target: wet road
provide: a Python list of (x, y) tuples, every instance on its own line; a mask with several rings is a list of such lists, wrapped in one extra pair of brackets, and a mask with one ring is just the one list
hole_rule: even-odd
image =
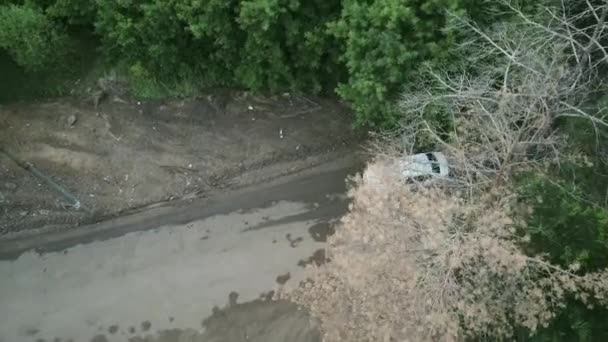
[[(243, 341), (315, 341), (319, 337), (309, 331), (307, 319), (285, 304), (233, 305), (249, 302), (282, 287), (296, 284), (303, 276), (303, 264), (314, 255), (318, 256), (333, 222), (346, 211), (345, 177), (355, 169), (348, 163), (336, 163), (260, 186), (172, 207), (158, 208), (131, 216), (57, 235), (42, 236), (36, 239), (0, 243), (0, 308), (0, 341), (87, 341), (211, 341), (236, 340), (226, 334), (244, 329)], [(237, 320), (215, 323), (224, 336), (202, 338), (204, 322), (216, 307), (230, 306), (245, 312), (222, 315)], [(271, 337), (263, 326), (269, 322), (235, 323), (251, 316), (274, 321), (276, 336)], [(283, 319), (282, 330), (275, 322)]]

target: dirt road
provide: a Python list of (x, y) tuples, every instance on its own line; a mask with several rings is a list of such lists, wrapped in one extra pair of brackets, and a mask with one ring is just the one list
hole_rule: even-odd
[(109, 217), (119, 216), (153, 204), (187, 198), (209, 197), (218, 192), (263, 182), (332, 160), (332, 153), (351, 151), (360, 139), (352, 130), (349, 112), (336, 101), (328, 99), (313, 99), (287, 94), (265, 97), (239, 92), (220, 92), (191, 99), (164, 101), (140, 101), (135, 99), (111, 97), (96, 107), (87, 101), (71, 98), (59, 99), (49, 102), (0, 105), (0, 148), (14, 155), (23, 164), (30, 163), (69, 192), (91, 211), (75, 210), (73, 200), (67, 200), (38, 178), (26, 171), (16, 162), (0, 154), (0, 240), (54, 231), (77, 230), (78, 226)]
[(356, 170), (357, 161), (346, 158), (259, 186), (230, 192), (211, 199), (201, 199), (174, 207), (163, 207), (81, 229), (40, 236), (36, 239), (14, 240), (0, 243), (0, 279), (0, 341), (92, 341), (144, 341), (167, 342), (190, 341), (253, 341), (276, 342), (283, 341), (306, 342), (320, 340), (316, 325), (305, 313), (289, 303), (266, 301), (273, 291), (279, 291), (285, 286), (296, 285), (303, 278), (303, 266), (310, 262), (322, 262), (325, 237), (331, 232), (333, 222), (346, 211), (345, 177)]

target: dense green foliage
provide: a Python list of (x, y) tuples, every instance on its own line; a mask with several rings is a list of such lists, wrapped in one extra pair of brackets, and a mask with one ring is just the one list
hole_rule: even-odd
[(335, 76), (337, 65), (335, 43), (325, 30), (326, 25), (340, 10), (340, 1), (312, 0), (291, 0), (287, 1), (275, 0), (241, 0), (238, 20), (239, 26), (246, 33), (241, 62), (236, 70), (236, 78), (239, 83), (248, 88), (277, 90), (287, 88), (316, 92), (321, 91), (324, 82), (331, 81), (331, 77)]
[[(568, 121), (560, 123), (561, 129), (569, 133), (572, 147), (571, 154), (578, 157), (576, 161), (563, 161), (553, 174), (543, 175), (528, 175), (522, 178), (521, 197), (532, 209), (525, 232), (530, 235), (529, 254), (545, 254), (551, 262), (566, 267), (575, 263), (580, 264), (580, 273), (596, 271), (608, 267), (608, 166), (604, 147), (608, 141), (605, 131), (597, 131), (589, 121)], [(573, 297), (548, 328), (540, 330), (531, 340), (537, 342), (572, 341), (588, 342), (608, 340), (608, 309), (597, 307), (588, 307)], [(601, 110), (606, 108), (606, 101), (600, 101), (597, 106)]]
[(85, 29), (97, 35), (102, 45), (97, 49), (111, 65), (118, 66), (128, 78), (135, 94), (142, 96), (163, 96), (190, 95), (202, 87), (227, 86), (263, 91), (291, 90), (314, 93), (335, 91), (356, 110), (358, 124), (387, 127), (395, 123), (397, 113), (393, 104), (407, 79), (418, 69), (423, 61), (438, 61), (445, 58), (455, 38), (454, 32), (448, 29), (447, 11), (482, 16), (478, 5), (485, 0), (138, 0), (103, 1), (99, 0), (34, 0), (30, 2), (3, 0), (17, 5), (5, 7), (3, 25), (31, 32), (24, 37), (34, 44), (24, 44), (23, 38), (15, 35), (16, 30), (6, 30), (2, 46), (23, 66), (41, 66), (50, 59), (49, 52), (62, 50), (57, 48), (63, 27)]
[[(531, 237), (531, 253), (546, 253), (552, 262), (566, 266), (576, 262), (581, 265), (581, 272), (597, 270), (608, 266), (608, 210), (595, 204), (588, 202), (588, 197), (584, 190), (577, 187), (591, 184), (573, 184), (565, 180), (551, 181), (542, 178), (532, 180), (525, 189), (527, 194), (533, 197), (534, 213), (530, 219), (528, 232)], [(608, 310), (601, 308), (588, 308), (579, 301), (571, 299), (549, 327), (540, 331), (532, 341), (579, 341), (584, 342), (608, 340)], [(594, 173), (587, 167), (577, 168), (581, 175)]]
[(64, 54), (66, 46), (66, 38), (65, 33), (46, 16), (39, 7), (31, 6), (4, 5), (0, 7), (0, 47), (6, 51), (11, 55), (16, 63), (25, 68), (32, 71), (38, 71), (50, 68), (56, 63), (60, 62), (60, 58)]
[[(608, 266), (608, 211), (605, 207), (605, 190), (608, 183), (608, 175), (599, 173), (608, 169), (600, 161), (600, 165), (576, 166), (568, 167), (557, 175), (529, 177), (522, 188), (522, 195), (533, 208), (526, 232), (531, 236), (529, 252), (533, 254), (541, 253), (546, 254), (551, 262), (567, 267), (575, 262), (581, 265), (579, 272), (596, 271)], [(532, 340), (541, 342), (558, 341), (604, 341), (608, 339), (608, 310), (601, 308), (588, 308), (579, 301), (572, 299), (548, 328), (541, 330)], [(601, 198), (597, 197), (598, 191), (604, 193)]]
[(392, 125), (398, 117), (394, 106), (396, 102), (395, 94), (400, 93), (407, 77), (411, 75), (423, 60), (439, 59), (445, 56), (450, 46), (450, 33), (446, 31), (446, 9), (456, 13), (463, 5), (464, 1), (437, 0), (427, 1), (415, 1), (388, 0), (368, 1), (346, 0), (343, 5), (341, 17), (330, 25), (330, 31), (341, 41), (345, 42), (345, 50), (342, 58), (348, 69), (349, 78), (338, 86), (338, 93), (352, 105), (359, 114), (358, 123)]

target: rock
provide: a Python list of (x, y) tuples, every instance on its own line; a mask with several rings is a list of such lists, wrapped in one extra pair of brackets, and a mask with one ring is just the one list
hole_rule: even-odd
[(48, 210), (40, 210), (38, 211), (40, 215), (44, 216), (48, 216), (50, 213), (50, 211)]
[(96, 110), (101, 103), (107, 96), (108, 95), (106, 91), (101, 89), (97, 90), (92, 94), (93, 105)]
[(69, 127), (73, 127), (77, 121), (77, 118), (75, 114), (71, 114), (67, 119), (67, 123)]
[(17, 185), (13, 183), (7, 182), (5, 184), (4, 182), (4, 187), (9, 190), (15, 190), (17, 187)]
[(22, 211), (18, 214), (23, 217), (27, 215), (29, 213), (26, 211)]

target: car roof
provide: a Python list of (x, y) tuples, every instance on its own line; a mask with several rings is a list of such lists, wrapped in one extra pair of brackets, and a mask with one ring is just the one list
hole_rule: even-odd
[[(406, 178), (421, 176), (439, 176), (444, 177), (448, 175), (449, 171), (449, 166), (446, 158), (444, 154), (440, 152), (430, 152), (426, 153), (420, 153), (404, 157), (400, 160), (399, 165), (402, 175)], [(439, 167), (439, 173), (435, 172), (433, 169), (434, 164)], [(436, 161), (429, 160), (429, 155), (432, 155)]]

